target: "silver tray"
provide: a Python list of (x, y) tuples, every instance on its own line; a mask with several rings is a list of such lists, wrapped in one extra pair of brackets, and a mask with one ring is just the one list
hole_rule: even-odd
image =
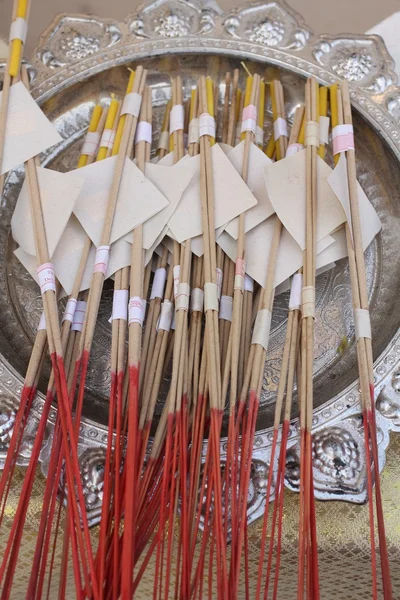
[[(343, 77), (350, 81), (356, 134), (358, 178), (382, 219), (383, 229), (366, 253), (374, 344), (380, 467), (384, 466), (390, 431), (400, 430), (400, 310), (396, 307), (400, 289), (400, 165), (400, 90), (396, 86), (392, 60), (379, 36), (314, 36), (299, 15), (282, 2), (250, 4), (226, 14), (195, 1), (157, 0), (127, 17), (123, 23), (79, 15), (60, 15), (44, 33), (29, 65), (33, 95), (59, 131), (64, 141), (41, 158), (44, 165), (63, 171), (74, 168), (93, 104), (100, 98), (108, 98), (111, 92), (123, 93), (127, 78), (126, 65), (141, 62), (149, 71), (148, 82), (152, 87), (155, 110), (154, 133), (159, 134), (164, 105), (170, 94), (170, 75), (182, 73), (186, 96), (200, 74), (206, 71), (220, 84), (221, 99), (225, 72), (245, 60), (250, 70), (256, 69), (268, 80), (278, 75), (284, 85), (288, 118), (303, 98), (305, 76), (314, 75), (320, 83), (328, 85)], [(360, 503), (366, 500), (366, 479), (354, 343), (350, 282), (345, 259), (317, 280), (317, 318), (315, 363), (314, 468), (316, 496), (321, 499), (339, 499)], [(0, 460), (4, 460), (26, 367), (41, 312), (41, 299), (37, 286), (12, 254), (15, 246), (10, 233), (10, 220), (23, 178), (22, 168), (10, 173), (0, 208), (0, 346)], [(80, 460), (87, 493), (87, 507), (92, 524), (97, 521), (101, 504), (101, 467), (104, 460), (108, 399), (110, 328), (108, 323), (113, 287), (107, 282), (103, 296), (88, 379), (88, 389), (79, 441)], [(248, 520), (253, 521), (263, 512), (271, 439), (270, 427), (287, 316), (287, 294), (282, 294), (275, 302), (270, 350), (266, 364), (261, 406), (253, 455), (253, 465), (248, 502)], [(295, 405), (288, 449), (286, 485), (296, 491), (298, 480), (298, 423)], [(41, 392), (36, 398), (19, 460), (21, 467), (27, 464), (44, 399)], [(56, 415), (56, 406), (49, 417), (46, 441), (41, 454), (42, 470), (46, 473), (49, 448)], [(341, 355), (337, 349), (344, 335), (349, 339), (349, 348)], [(270, 127), (270, 115), (266, 113), (266, 128)]]

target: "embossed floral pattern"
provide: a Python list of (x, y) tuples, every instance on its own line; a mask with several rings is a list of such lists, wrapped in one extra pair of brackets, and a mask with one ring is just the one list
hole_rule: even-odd
[(340, 53), (332, 60), (332, 68), (338, 76), (349, 81), (356, 82), (361, 81), (367, 77), (371, 71), (372, 67), (372, 56), (365, 50), (361, 50), (357, 51), (351, 51)]
[(13, 428), (15, 423), (17, 408), (17, 404), (15, 400), (16, 399), (12, 399), (5, 395), (0, 395), (0, 449), (7, 449), (10, 440), (12, 436)]
[(246, 31), (247, 36), (252, 42), (264, 44), (268, 46), (275, 46), (282, 42), (284, 36), (285, 30), (283, 23), (277, 20), (266, 19), (258, 24), (254, 24), (254, 26)]
[(72, 33), (65, 37), (61, 45), (61, 47), (66, 57), (70, 57), (76, 59), (81, 59), (97, 52), (100, 47), (100, 41), (93, 37), (87, 37), (78, 33)]
[(353, 480), (357, 475), (361, 467), (359, 450), (356, 442), (349, 432), (339, 427), (331, 427), (315, 433), (313, 437), (313, 463), (315, 468), (333, 479), (348, 480)]
[(166, 11), (155, 20), (154, 30), (159, 36), (171, 38), (188, 35), (191, 29), (190, 18), (182, 14), (183, 13), (177, 14), (172, 12)]

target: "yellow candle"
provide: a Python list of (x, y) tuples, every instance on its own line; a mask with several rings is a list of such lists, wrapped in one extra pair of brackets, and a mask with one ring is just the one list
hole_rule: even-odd
[(275, 121), (277, 117), (277, 110), (275, 94), (275, 88), (273, 80), (270, 84), (271, 103), (272, 107), (273, 120)]
[(197, 90), (195, 89), (194, 88), (191, 92), (190, 112), (189, 118), (189, 122), (196, 117), (195, 116), (195, 112), (197, 97)]
[(16, 17), (26, 19), (27, 15), (28, 7), (28, 0), (19, 0), (18, 4), (17, 9)]
[[(257, 118), (258, 122), (258, 126), (263, 130), (264, 124), (264, 120), (265, 98), (265, 83), (264, 81), (260, 81), (259, 94), (258, 107)], [(262, 143), (261, 145), (261, 150), (262, 148)]]
[[(332, 129), (338, 125), (338, 114), (337, 97), (338, 85), (334, 83), (330, 88), (330, 97), (331, 117)], [(333, 156), (335, 166), (339, 160), (340, 154), (338, 154)]]
[(272, 159), (274, 155), (275, 151), (275, 141), (273, 133), (272, 134), (268, 142), (265, 152), (268, 157)]
[[(321, 117), (322, 116), (326, 117), (327, 115), (327, 105), (328, 91), (327, 87), (323, 86), (321, 86), (319, 90), (319, 116)], [(326, 153), (325, 145), (320, 145), (318, 151), (318, 155), (322, 158), (326, 157), (325, 156), (325, 151)]]
[(304, 145), (305, 139), (305, 124), (306, 120), (305, 115), (304, 113), (298, 139), (298, 143)]
[(238, 121), (240, 117), (241, 105), (241, 99), (242, 93), (240, 89), (238, 89), (236, 95), (236, 113), (235, 118), (236, 122)]
[[(119, 119), (118, 125), (115, 138), (111, 155), (113, 156), (118, 154), (123, 132), (124, 127), (125, 123), (126, 115), (122, 115)], [(126, 94), (131, 93), (133, 88), (134, 81), (135, 75), (135, 71), (131, 71), (126, 91)]]
[[(207, 77), (206, 81), (207, 103), (207, 109), (209, 114), (213, 117), (214, 117), (214, 94), (213, 83), (211, 79)], [(215, 145), (215, 139), (210, 137), (210, 141), (211, 145)]]
[[(94, 132), (96, 131), (103, 111), (102, 106), (99, 104), (95, 106), (92, 114), (91, 119), (88, 130), (88, 132)], [(85, 166), (87, 162), (88, 155), (82, 153), (78, 162), (78, 168)]]
[[(15, 77), (19, 74), (20, 66), (23, 44), (22, 40), (18, 39), (14, 39), (11, 43), (11, 49), (9, 67), (9, 73), (11, 77)], [(27, 16), (28, 8), (28, 0), (19, 0), (16, 13), (15, 18), (21, 18), (26, 20)]]
[[(114, 126), (115, 121), (119, 106), (119, 102), (115, 99), (113, 93), (112, 98), (107, 115), (104, 130), (112, 130)], [(106, 157), (108, 149), (106, 146), (100, 146), (97, 157), (98, 160), (102, 160)]]

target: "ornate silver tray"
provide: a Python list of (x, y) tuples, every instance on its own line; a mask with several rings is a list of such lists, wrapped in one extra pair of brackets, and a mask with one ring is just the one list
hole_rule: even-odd
[[(400, 90), (396, 86), (392, 60), (379, 36), (314, 36), (298, 14), (281, 1), (250, 4), (226, 14), (197, 0), (157, 0), (127, 17), (123, 23), (78, 15), (60, 15), (42, 35), (30, 64), (33, 94), (63, 136), (63, 142), (42, 157), (42, 163), (60, 171), (75, 168), (81, 141), (94, 103), (114, 92), (122, 94), (127, 80), (126, 66), (140, 61), (148, 70), (155, 108), (154, 133), (159, 132), (164, 106), (170, 94), (170, 75), (181, 72), (186, 94), (205, 70), (220, 83), (221, 96), (224, 74), (245, 59), (250, 70), (257, 68), (267, 81), (278, 75), (284, 84), (289, 120), (303, 95), (303, 79), (311, 74), (327, 86), (342, 77), (350, 80), (355, 122), (359, 181), (382, 218), (383, 231), (371, 245), (366, 256), (373, 328), (380, 457), (383, 469), (390, 431), (400, 430), (400, 310), (396, 307), (400, 289), (400, 163)], [(314, 471), (316, 494), (320, 499), (340, 499), (360, 503), (366, 500), (364, 455), (356, 369), (348, 263), (344, 259), (317, 280), (317, 325), (315, 359)], [(10, 220), (24, 174), (20, 168), (9, 175), (0, 208), (0, 329), (0, 459), (6, 453), (23, 378), (41, 311), (41, 299), (37, 287), (13, 255), (15, 246), (10, 233)], [(97, 520), (101, 503), (101, 479), (98, 474), (104, 457), (108, 401), (110, 329), (108, 322), (113, 288), (106, 283), (93, 350), (87, 397), (80, 435), (80, 457), (87, 493), (87, 506), (92, 523)], [(288, 297), (284, 293), (275, 302), (270, 350), (266, 366), (261, 409), (254, 447), (253, 469), (248, 501), (248, 521), (254, 521), (263, 511), (271, 438), (269, 431), (285, 329)], [(298, 479), (298, 425), (295, 405), (287, 461), (286, 485), (295, 491)], [(44, 397), (38, 393), (19, 460), (21, 466), (27, 464)], [(56, 406), (49, 418), (47, 439), (41, 455), (42, 469), (46, 474), (49, 443), (56, 416)], [(343, 354), (337, 350), (344, 335), (349, 339), (349, 347)], [(266, 115), (266, 127), (270, 126), (270, 115)]]

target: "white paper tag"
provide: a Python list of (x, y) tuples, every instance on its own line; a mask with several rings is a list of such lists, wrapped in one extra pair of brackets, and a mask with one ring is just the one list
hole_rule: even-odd
[(156, 269), (153, 281), (151, 294), (150, 296), (150, 300), (157, 298), (163, 298), (166, 279), (167, 273), (165, 267)]
[(257, 126), (257, 110), (256, 106), (250, 104), (243, 108), (242, 116), (242, 120), (241, 133), (249, 131), (255, 134)]
[(320, 144), (325, 144), (326, 146), (329, 142), (329, 132), (330, 118), (326, 116), (320, 116), (319, 119), (319, 134)]
[(245, 275), (246, 265), (245, 261), (242, 259), (238, 258), (237, 257), (235, 266), (234, 289), (238, 289), (242, 291), (243, 293), (244, 289), (244, 279)]
[(174, 293), (175, 300), (178, 294), (179, 287), (180, 269), (180, 265), (175, 265), (173, 268), (174, 291)]
[(342, 152), (346, 152), (348, 150), (354, 150), (354, 137), (353, 126), (350, 124), (337, 125), (337, 126), (333, 128), (332, 134), (333, 148), (333, 154), (335, 155)]
[(149, 143), (151, 146), (152, 142), (152, 124), (146, 121), (140, 121), (137, 126), (136, 132), (135, 141), (136, 144), (142, 141)]
[(263, 128), (257, 125), (256, 128), (256, 134), (255, 141), (257, 145), (263, 147), (264, 141), (264, 132)]
[[(56, 144), (62, 141), (61, 137), (34, 100), (22, 81), (11, 86), (10, 90), (3, 158), (0, 170), (0, 175), (4, 174)], [(2, 100), (2, 91), (0, 97), (0, 107)]]
[(266, 352), (268, 350), (269, 336), (270, 336), (271, 318), (272, 316), (270, 311), (266, 309), (263, 309), (258, 311), (253, 331), (252, 339), (251, 343), (261, 345)]
[(142, 99), (142, 97), (139, 93), (131, 92), (126, 95), (123, 102), (121, 110), (121, 116), (125, 114), (129, 114), (137, 118), (139, 117)]
[(289, 310), (301, 310), (302, 300), (303, 277), (301, 273), (296, 273), (293, 277), (292, 281), (289, 302)]
[(183, 130), (184, 128), (184, 109), (183, 105), (175, 105), (171, 108), (170, 115), (170, 135), (176, 131)]
[(274, 138), (275, 140), (279, 140), (279, 138), (283, 136), (288, 138), (288, 132), (287, 123), (285, 119), (281, 117), (278, 117), (274, 122), (273, 126), (274, 130)]
[(28, 26), (28, 25), (26, 20), (18, 16), (12, 23), (10, 28), (10, 32), (9, 39), (10, 42), (15, 39), (19, 39), (25, 44)]
[(305, 286), (302, 290), (302, 317), (305, 318), (310, 317), (315, 318), (315, 286)]
[(73, 298), (70, 298), (67, 302), (65, 310), (63, 315), (62, 322), (67, 321), (73, 322), (74, 316), (77, 306), (77, 299)]
[(164, 330), (169, 332), (171, 328), (172, 321), (174, 317), (174, 304), (169, 300), (167, 299), (162, 303), (158, 327), (159, 330)]
[(113, 146), (115, 138), (115, 133), (116, 132), (111, 129), (104, 129), (101, 139), (100, 143), (100, 147), (111, 149), (113, 148)]
[(179, 283), (178, 290), (177, 294), (175, 298), (175, 310), (183, 310), (188, 313), (189, 308), (190, 288), (189, 284), (181, 282), (183, 283)]
[(199, 143), (199, 118), (195, 118), (190, 121), (189, 126), (189, 130), (188, 143), (190, 144), (195, 143)]
[(82, 331), (84, 322), (87, 304), (87, 302), (85, 301), (78, 301), (74, 315), (73, 321), (71, 326), (71, 330), (74, 331)]
[(54, 268), (51, 263), (45, 263), (37, 268), (37, 272), (41, 293), (43, 294), (48, 291), (56, 291), (56, 285)]
[(145, 314), (145, 301), (139, 297), (135, 296), (130, 298), (129, 303), (129, 325), (133, 323), (138, 323), (142, 327), (144, 322)]
[(100, 143), (100, 133), (96, 131), (94, 132), (87, 132), (85, 136), (81, 151), (81, 155), (92, 156), (96, 156)]
[(232, 321), (233, 302), (233, 298), (231, 296), (223, 295), (222, 294), (221, 298), (219, 310), (219, 319), (227, 320), (228, 321)]
[(305, 129), (305, 146), (314, 146), (318, 147), (320, 143), (319, 123), (316, 121), (307, 121)]
[(218, 312), (219, 307), (218, 304), (218, 292), (217, 285), (210, 282), (204, 283), (204, 308), (205, 312), (210, 311), (208, 310), (213, 310)]
[(110, 246), (99, 246), (96, 250), (95, 263), (93, 269), (93, 273), (100, 272), (105, 276), (107, 271), (109, 259), (110, 251)]
[(191, 295), (191, 304), (190, 308), (192, 312), (203, 312), (204, 298), (204, 293), (202, 289), (200, 288), (193, 288)]
[(128, 314), (128, 303), (129, 295), (128, 290), (114, 290), (113, 296), (113, 300), (112, 315), (110, 319), (110, 323), (114, 320), (127, 320)]
[(169, 132), (167, 131), (162, 131), (160, 135), (158, 146), (159, 151), (160, 150), (162, 149), (168, 151), (169, 149)]
[(365, 309), (354, 309), (355, 336), (357, 341), (361, 338), (365, 338), (370, 339), (372, 338), (370, 316), (369, 311)]
[(207, 113), (202, 113), (199, 118), (199, 137), (206, 135), (212, 137), (210, 138), (215, 138), (216, 133), (216, 129), (215, 120), (211, 115)]

